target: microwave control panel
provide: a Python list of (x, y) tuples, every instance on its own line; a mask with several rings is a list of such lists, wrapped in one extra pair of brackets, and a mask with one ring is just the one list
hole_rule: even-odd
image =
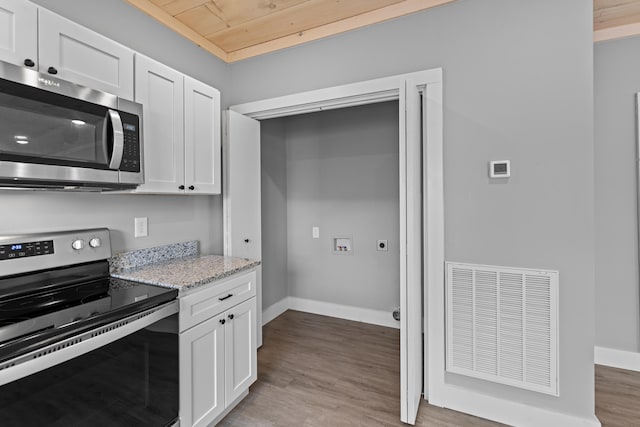
[(40, 241), (24, 243), (15, 243), (0, 245), (0, 260), (15, 259), (34, 256), (54, 254), (54, 245), (52, 240), (46, 240), (44, 241)]
[(141, 163), (140, 136), (140, 132), (139, 117), (125, 112), (119, 111), (122, 120), (124, 139), (124, 147), (122, 161), (119, 169), (122, 171), (131, 172), (140, 172)]

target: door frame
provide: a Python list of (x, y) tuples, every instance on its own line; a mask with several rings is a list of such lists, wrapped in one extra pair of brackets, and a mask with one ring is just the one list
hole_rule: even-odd
[[(444, 284), (444, 190), (443, 95), (442, 68), (428, 70), (365, 81), (235, 105), (228, 109), (258, 120), (267, 119), (395, 100), (399, 102), (400, 127), (399, 131), (400, 165), (400, 216), (401, 304), (414, 295), (407, 288), (407, 266), (418, 262), (422, 264), (424, 281), (422, 306), (424, 311), (424, 318), (417, 321), (408, 319), (403, 312), (401, 319), (401, 354), (407, 354), (410, 345), (414, 348), (410, 351), (423, 351), (421, 373), (405, 359), (401, 357), (401, 396), (407, 397), (401, 406), (401, 421), (414, 424), (420, 395), (411, 397), (409, 391), (423, 384), (424, 398), (439, 401), (440, 380), (444, 373), (445, 349)], [(407, 234), (407, 226), (409, 221), (415, 224), (415, 209), (422, 208), (422, 221), (423, 237), (421, 254), (416, 254), (416, 244)], [(422, 169), (419, 174), (407, 173), (407, 155), (416, 144), (422, 144)], [(422, 349), (409, 340), (409, 329), (416, 333), (415, 328), (427, 332)], [(403, 199), (403, 195), (418, 194), (416, 188), (422, 188), (421, 201)], [(408, 210), (409, 205), (414, 208), (413, 212)]]

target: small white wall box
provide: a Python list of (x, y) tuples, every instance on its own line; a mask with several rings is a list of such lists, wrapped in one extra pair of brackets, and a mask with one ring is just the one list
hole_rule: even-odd
[(500, 160), (498, 161), (490, 161), (490, 168), (489, 172), (490, 174), (490, 178), (506, 178), (510, 177), (510, 160)]
[(332, 240), (332, 248), (334, 254), (339, 254), (346, 255), (353, 253), (352, 237), (334, 237)]

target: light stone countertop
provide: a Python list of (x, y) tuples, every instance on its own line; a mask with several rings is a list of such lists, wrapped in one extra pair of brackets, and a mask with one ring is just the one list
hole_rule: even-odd
[(171, 259), (138, 267), (112, 271), (111, 276), (116, 278), (176, 289), (183, 291), (213, 282), (252, 268), (258, 266), (261, 262), (249, 259), (212, 255), (196, 256)]

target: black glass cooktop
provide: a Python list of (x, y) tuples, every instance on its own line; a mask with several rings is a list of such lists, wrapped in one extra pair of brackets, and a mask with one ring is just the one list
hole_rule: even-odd
[(0, 362), (9, 359), (63, 339), (71, 335), (113, 322), (173, 300), (177, 297), (177, 290), (142, 284), (109, 277), (108, 264), (105, 260), (91, 263), (15, 276), (0, 278)]

